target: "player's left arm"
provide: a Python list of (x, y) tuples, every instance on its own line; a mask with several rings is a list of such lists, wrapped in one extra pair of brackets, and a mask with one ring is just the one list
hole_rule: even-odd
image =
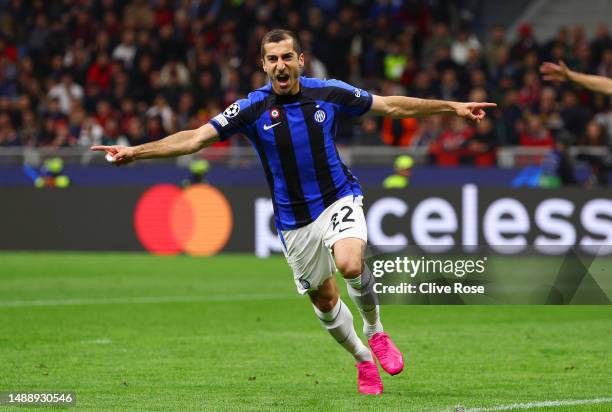
[(484, 118), (486, 114), (484, 109), (498, 106), (494, 103), (482, 102), (461, 102), (438, 100), (416, 98), (401, 96), (384, 96), (372, 95), (372, 104), (368, 113), (378, 115), (395, 118), (401, 118), (422, 117), (437, 114), (443, 114), (447, 113), (452, 114), (478, 122)]

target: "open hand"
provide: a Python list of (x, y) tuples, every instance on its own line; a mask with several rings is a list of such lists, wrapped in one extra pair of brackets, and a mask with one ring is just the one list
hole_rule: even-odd
[(483, 102), (469, 102), (467, 103), (459, 103), (456, 108), (456, 114), (461, 117), (474, 121), (478, 123), (486, 116), (485, 110), (483, 109), (488, 108), (497, 107), (497, 104), (493, 103)]
[(134, 148), (130, 147), (118, 145), (114, 145), (112, 146), (92, 146), (89, 150), (96, 151), (104, 151), (114, 159), (112, 163), (118, 166), (128, 164), (134, 160)]
[(545, 62), (541, 64), (539, 69), (542, 74), (544, 80), (553, 81), (564, 81), (568, 80), (570, 75), (571, 71), (566, 65), (563, 61), (559, 61), (559, 65), (551, 62)]

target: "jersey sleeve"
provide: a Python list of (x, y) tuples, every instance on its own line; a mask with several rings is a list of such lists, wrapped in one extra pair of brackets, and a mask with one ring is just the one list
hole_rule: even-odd
[(371, 109), (373, 96), (366, 91), (338, 80), (327, 80), (327, 87), (332, 87), (328, 99), (329, 97), (330, 102), (337, 104), (342, 112), (355, 116), (361, 116)]
[(243, 133), (252, 121), (248, 108), (252, 105), (249, 99), (240, 99), (228, 106), (225, 110), (214, 117), (209, 122), (216, 129), (219, 134), (219, 138), (222, 142), (237, 133)]

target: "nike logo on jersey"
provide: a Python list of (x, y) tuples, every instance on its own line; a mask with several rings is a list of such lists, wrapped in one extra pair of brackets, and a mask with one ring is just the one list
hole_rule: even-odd
[(282, 122), (278, 122), (270, 125), (264, 124), (263, 127), (264, 131), (266, 131), (273, 128), (281, 123)]
[(341, 229), (337, 232), (340, 233), (347, 230), (351, 229), (354, 227), (351, 227), (347, 228)]

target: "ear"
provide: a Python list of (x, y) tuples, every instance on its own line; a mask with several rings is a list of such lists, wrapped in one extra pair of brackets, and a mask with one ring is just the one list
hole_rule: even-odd
[(301, 53), (300, 54), (298, 57), (299, 68), (303, 68), (304, 66), (304, 55), (305, 54)]

